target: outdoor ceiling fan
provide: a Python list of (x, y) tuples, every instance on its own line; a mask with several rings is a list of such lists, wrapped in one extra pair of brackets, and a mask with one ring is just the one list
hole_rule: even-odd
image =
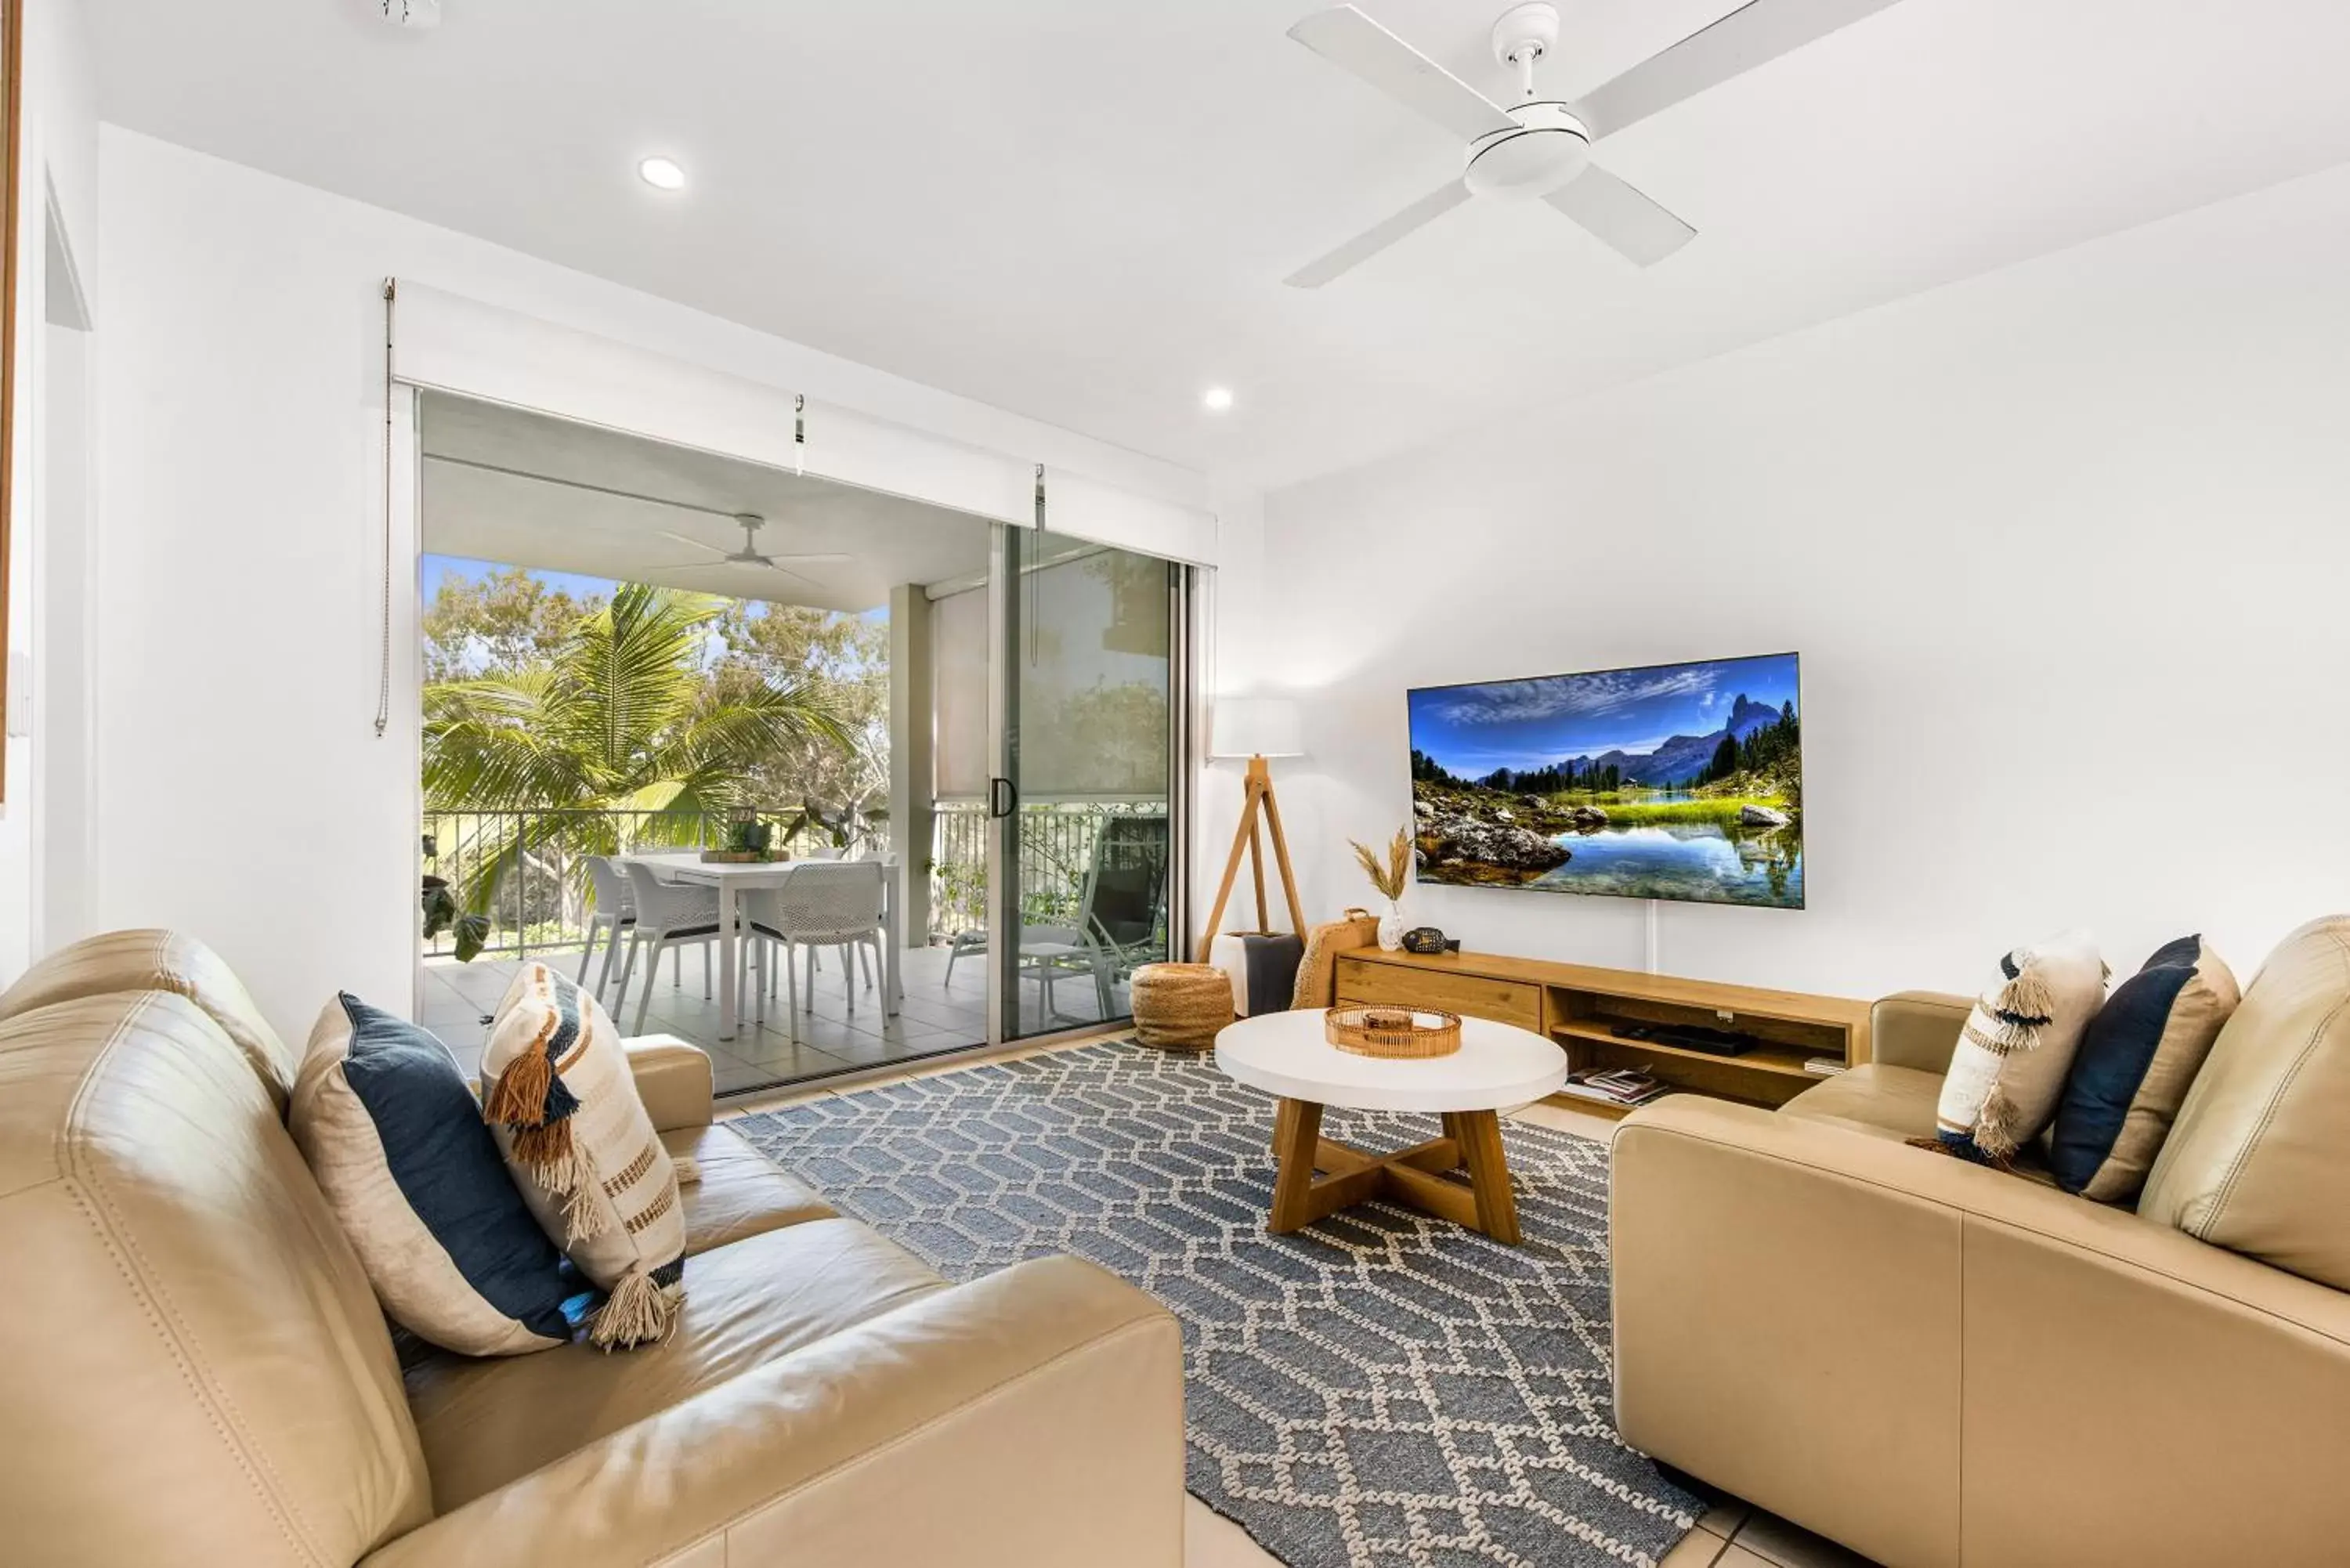
[(1534, 69), (1557, 45), (1560, 20), (1555, 5), (1536, 0), (1506, 10), (1491, 31), (1495, 59), (1517, 72), (1523, 98), (1513, 109), (1501, 107), (1350, 5), (1308, 16), (1288, 36), (1469, 142), (1463, 175), (1287, 277), (1289, 286), (1318, 288), (1472, 197), (1513, 201), (1540, 199), (1635, 263), (1647, 267), (1676, 252), (1696, 234), (1691, 226), (1639, 191), (1589, 161), (1591, 143), (1895, 3), (1891, 0), (1754, 0), (1574, 101), (1539, 98)]
[(767, 520), (753, 513), (731, 514), (731, 520), (744, 530), (744, 542), (739, 550), (728, 551), (682, 535), (665, 530), (657, 530), (663, 537), (709, 553), (716, 559), (651, 566), (646, 569), (657, 572), (678, 571), (724, 564), (762, 567), (812, 582), (818, 581), (781, 564), (785, 561), (808, 563), (845, 561), (853, 557), (838, 553), (769, 555), (757, 550), (756, 535)]
[(425, 453), (426, 461), (547, 483), (725, 519), (744, 529), (743, 546), (733, 551), (670, 530), (655, 530), (660, 537), (708, 553), (710, 559), (659, 565), (639, 569), (655, 573), (703, 569), (726, 565), (756, 566), (775, 571), (826, 587), (820, 580), (793, 570), (783, 562), (819, 563), (853, 560), (854, 556), (839, 553), (768, 555), (756, 549), (756, 535), (768, 520), (758, 514), (730, 512), (692, 503), (443, 453)]

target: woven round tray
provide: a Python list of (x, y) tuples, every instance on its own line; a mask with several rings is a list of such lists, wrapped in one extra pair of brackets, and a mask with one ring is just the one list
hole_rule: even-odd
[(1326, 1015), (1325, 1038), (1337, 1049), (1353, 1054), (1383, 1058), (1420, 1059), (1445, 1057), (1461, 1050), (1461, 1018), (1445, 1012), (1375, 1005), (1331, 1009)]

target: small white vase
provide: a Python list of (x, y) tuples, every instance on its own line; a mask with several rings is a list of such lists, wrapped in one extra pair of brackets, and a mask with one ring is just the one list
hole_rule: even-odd
[(1389, 901), (1386, 913), (1379, 918), (1378, 928), (1378, 944), (1382, 950), (1392, 952), (1401, 950), (1405, 924), (1398, 905)]

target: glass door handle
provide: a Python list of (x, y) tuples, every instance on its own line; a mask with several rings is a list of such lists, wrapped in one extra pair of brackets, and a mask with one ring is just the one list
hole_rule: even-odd
[(988, 814), (991, 818), (1003, 818), (1013, 815), (1017, 806), (1018, 797), (1016, 787), (1010, 779), (999, 776), (991, 779), (989, 787)]

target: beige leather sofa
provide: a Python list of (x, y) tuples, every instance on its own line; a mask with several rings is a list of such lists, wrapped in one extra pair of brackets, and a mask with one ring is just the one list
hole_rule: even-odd
[[(1776, 1113), (1692, 1096), (1672, 1096), (1624, 1120), (1614, 1139), (1613, 1221), (1617, 1417), (1626, 1439), (1652, 1455), (1896, 1568), (2350, 1564), (2350, 1295), (2034, 1179), (1905, 1147), (1905, 1137), (1931, 1135), (1939, 1083), (1968, 1008), (1967, 999), (1909, 992), (1877, 1004), (1872, 1063), (1811, 1088)], [(2304, 1040), (2350, 1004), (2350, 971), (2332, 996), (2293, 995), (2277, 1023)], [(2243, 1006), (2274, 1005), (2277, 981), (2264, 973)], [(2350, 1163), (2350, 1107), (2344, 1107), (2334, 1158)]]
[(700, 1182), (687, 1188), (689, 1301), (675, 1337), (656, 1349), (603, 1355), (585, 1345), (478, 1363), (395, 1340), (280, 1117), (295, 1061), (219, 960), (186, 940), (147, 931), (101, 938), (44, 961), (0, 1002), (0, 1561), (44, 1565), (302, 1564), (309, 1568), (636, 1564), (1178, 1568), (1184, 1499), (1180, 1337), (1174, 1320), (1139, 1292), (1075, 1259), (1035, 1261), (958, 1287), (766, 1163), (712, 1115), (708, 1058), (680, 1044), (630, 1053), (663, 1141), (698, 1161)]

